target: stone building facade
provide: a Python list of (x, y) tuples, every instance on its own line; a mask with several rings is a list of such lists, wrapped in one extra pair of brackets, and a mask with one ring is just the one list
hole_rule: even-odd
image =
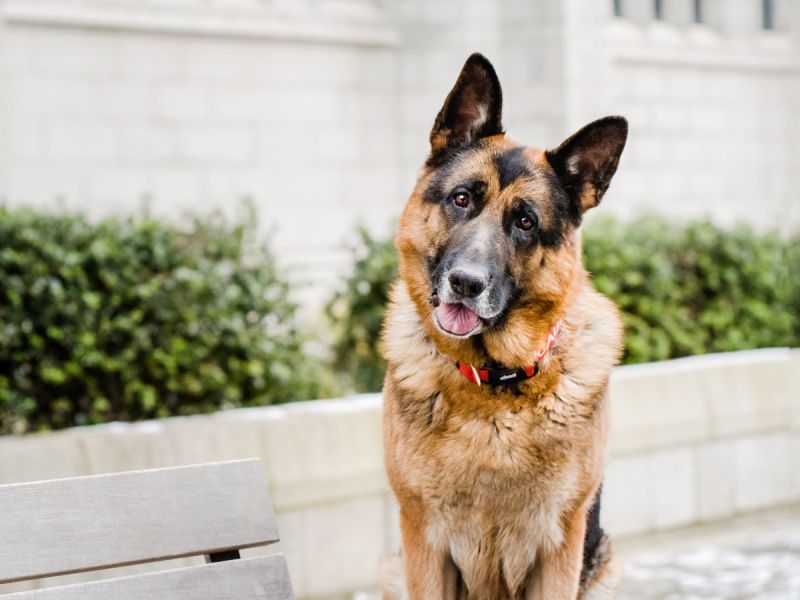
[(297, 280), (314, 282), (307, 292), (309, 299), (333, 285), (345, 266), (347, 240), (357, 219), (383, 231), (400, 210), (426, 152), (428, 129), (467, 54), (479, 49), (493, 60), (504, 85), (507, 129), (521, 142), (552, 146), (587, 121), (609, 113), (629, 117), (632, 136), (604, 209), (627, 217), (649, 209), (681, 218), (706, 214), (722, 222), (753, 221), (760, 227), (796, 228), (800, 223), (800, 117), (800, 32), (797, 0), (148, 0), (0, 0), (0, 198), (7, 203), (83, 210), (94, 216), (147, 211), (177, 220), (188, 211), (237, 213), (239, 198), (250, 197), (259, 209), (260, 227), (273, 230), (274, 245)]

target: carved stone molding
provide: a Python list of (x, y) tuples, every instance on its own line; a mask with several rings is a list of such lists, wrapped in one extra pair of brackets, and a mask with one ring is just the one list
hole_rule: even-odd
[(137, 0), (0, 0), (0, 19), (11, 25), (131, 31), (198, 36), (269, 39), (365, 46), (395, 46), (399, 36), (392, 26), (383, 3), (367, 0), (326, 0), (314, 2), (275, 0), (155, 0), (145, 4)]

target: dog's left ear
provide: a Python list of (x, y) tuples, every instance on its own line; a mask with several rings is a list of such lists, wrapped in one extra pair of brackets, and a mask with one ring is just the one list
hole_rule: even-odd
[(474, 53), (467, 59), (457, 80), (437, 116), (430, 134), (431, 158), (435, 159), (444, 155), (450, 151), (470, 144), (480, 138), (502, 133), (501, 115), (502, 111), (502, 93), (498, 77), (491, 63), (481, 53)]
[(555, 149), (546, 151), (546, 158), (554, 170), (566, 192), (577, 204), (581, 213), (599, 204), (617, 168), (619, 159), (626, 142), (628, 127), (626, 119), (618, 116), (611, 116), (593, 122), (585, 126)]

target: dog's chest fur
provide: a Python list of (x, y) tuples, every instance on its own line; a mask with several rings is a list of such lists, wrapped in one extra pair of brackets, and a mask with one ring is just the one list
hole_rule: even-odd
[(547, 434), (546, 416), (529, 403), (517, 400), (507, 407), (469, 412), (451, 410), (460, 400), (441, 395), (433, 400), (431, 426), (430, 430), (418, 429), (411, 435), (419, 439), (409, 441), (426, 448), (423, 459), (415, 460), (412, 485), (417, 488), (429, 513), (426, 535), (431, 544), (449, 551), (466, 585), (475, 597), (502, 597), (506, 590), (520, 590), (536, 560), (536, 552), (557, 547), (562, 541), (560, 514), (571, 503), (576, 489), (574, 457), (563, 442)]

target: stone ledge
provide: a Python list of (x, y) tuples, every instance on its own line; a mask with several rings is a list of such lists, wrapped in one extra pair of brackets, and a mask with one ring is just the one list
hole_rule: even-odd
[[(260, 456), (264, 464), (292, 578), (299, 598), (349, 597), (357, 590), (377, 588), (377, 557), (399, 546), (397, 509), (389, 493), (382, 466), (380, 394), (342, 398), (130, 424), (118, 423), (45, 434), (0, 438), (0, 483), (23, 481)], [(721, 519), (800, 500), (800, 463), (792, 458), (800, 454), (800, 350), (774, 349), (715, 355), (618, 368), (612, 376), (611, 391), (614, 413), (609, 462), (604, 488), (604, 524), (614, 536), (628, 536)], [(319, 569), (320, 559), (334, 557), (323, 571)]]
[[(342, 399), (316, 401), (130, 424), (118, 423), (39, 435), (0, 438), (0, 483), (260, 456), (268, 473), (273, 501), (279, 511), (303, 508), (351, 498), (387, 493), (388, 488), (383, 469), (379, 393)], [(672, 449), (800, 430), (800, 351), (769, 349), (707, 356), (616, 368), (611, 379), (612, 425), (609, 448), (613, 460)]]
[(249, 10), (226, 10), (214, 5), (204, 5), (192, 7), (159, 6), (154, 4), (143, 7), (133, 4), (124, 4), (68, 2), (47, 0), (34, 3), (26, 0), (7, 0), (0, 4), (0, 19), (12, 25), (75, 28), (226, 38), (267, 39), (362, 46), (392, 47), (398, 44), (399, 35), (378, 12), (368, 13), (357, 16), (315, 13), (285, 15), (267, 9), (265, 5)]
[[(791, 352), (791, 360), (790, 377), (794, 378), (791, 383), (795, 396), (795, 400), (792, 404), (791, 408), (790, 421), (792, 429), (800, 432), (800, 349), (793, 349)], [(800, 474), (800, 460), (798, 460), (798, 471)]]
[(636, 65), (655, 65), (705, 70), (710, 69), (720, 71), (738, 71), (759, 74), (770, 73), (800, 74), (800, 64), (791, 53), (782, 54), (754, 47), (752, 52), (744, 52), (733, 49), (708, 50), (699, 48), (668, 47), (654, 48), (644, 44), (626, 44), (618, 46), (613, 53), (613, 60), (621, 64)]
[(605, 31), (605, 40), (609, 44), (612, 61), (628, 65), (655, 65), (686, 68), (763, 73), (800, 73), (800, 63), (797, 59), (793, 39), (788, 33), (779, 31), (756, 31), (743, 35), (722, 34), (714, 28), (703, 25), (683, 28), (664, 23), (650, 23), (647, 27), (622, 19), (615, 19)]
[(800, 362), (800, 352), (778, 348), (760, 350), (715, 354), (640, 365), (617, 367), (612, 375), (610, 389), (612, 404), (612, 431), (609, 443), (611, 454), (623, 454), (738, 435), (788, 430), (800, 411), (800, 386), (797, 366)]

